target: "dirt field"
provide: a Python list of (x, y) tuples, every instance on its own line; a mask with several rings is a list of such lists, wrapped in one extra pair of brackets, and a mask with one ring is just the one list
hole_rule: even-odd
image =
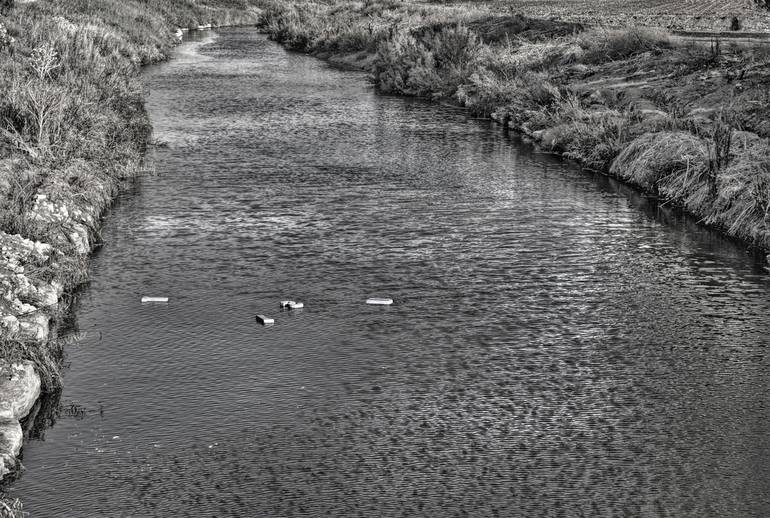
[(615, 26), (639, 25), (661, 27), (679, 30), (720, 31), (729, 30), (732, 17), (738, 17), (742, 31), (770, 32), (770, 11), (764, 11), (757, 8), (752, 0), (505, 0), (492, 4), (499, 10), (516, 12), (530, 16), (561, 19), (567, 21)]

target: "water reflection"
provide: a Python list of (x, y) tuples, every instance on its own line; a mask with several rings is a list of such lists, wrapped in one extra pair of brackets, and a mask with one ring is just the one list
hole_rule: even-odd
[[(145, 178), (118, 204), (105, 230), (106, 246), (93, 262), (91, 287), (78, 312), (85, 339), (72, 349), (62, 402), (84, 409), (79, 419), (61, 419), (42, 442), (30, 441), (25, 453), (26, 474), (13, 488), (34, 514), (104, 516), (764, 516), (770, 500), (768, 450), (768, 278), (744, 250), (604, 178), (596, 178), (517, 142), (485, 123), (467, 120), (457, 111), (413, 100), (375, 96), (360, 73), (334, 70), (307, 56), (290, 54), (248, 30), (232, 30), (179, 50), (185, 58), (151, 69), (146, 76), (156, 136), (169, 146), (156, 149), (157, 176)], [(304, 311), (278, 313), (278, 300), (303, 300)], [(398, 302), (387, 308), (363, 305), (368, 296), (389, 296)], [(140, 305), (141, 295), (170, 296), (167, 306)], [(254, 313), (275, 315), (275, 327), (256, 326)]]

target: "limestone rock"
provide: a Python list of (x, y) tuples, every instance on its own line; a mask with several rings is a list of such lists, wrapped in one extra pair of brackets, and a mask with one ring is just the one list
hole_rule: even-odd
[(0, 420), (0, 480), (10, 474), (15, 474), (19, 472), (21, 465), (17, 458), (21, 450), (23, 443), (23, 432), (20, 424), (18, 420), (12, 419), (10, 420)]
[(15, 457), (19, 455), (23, 444), (23, 432), (19, 421), (15, 420), (9, 420), (5, 421), (0, 421), (0, 454), (9, 454)]
[(0, 324), (9, 335), (15, 334), (20, 331), (20, 324), (17, 317), (13, 315), (4, 315), (0, 320)]
[(49, 317), (45, 314), (41, 312), (31, 312), (19, 318), (19, 332), (25, 337), (30, 338), (39, 342), (43, 342), (48, 339), (49, 331)]
[(6, 362), (0, 363), (0, 420), (12, 420), (17, 421), (27, 415), (34, 405), (41, 392), (41, 379), (35, 371), (31, 362), (27, 362), (10, 364)]
[(37, 286), (37, 298), (40, 302), (42, 307), (52, 307), (57, 305), (59, 297), (63, 294), (63, 287), (61, 283), (55, 281), (48, 284), (41, 284)]
[(4, 479), (7, 475), (18, 472), (20, 468), (20, 464), (18, 460), (14, 455), (7, 453), (0, 453), (0, 480)]
[(65, 246), (71, 243), (75, 248), (78, 254), (85, 255), (90, 251), (90, 235), (89, 228), (93, 228), (96, 223), (96, 218), (85, 210), (75, 207), (69, 208), (66, 203), (55, 202), (51, 200), (47, 194), (37, 193), (34, 205), (27, 215), (29, 220), (38, 222), (44, 225), (59, 228), (61, 232), (51, 234), (56, 245)]

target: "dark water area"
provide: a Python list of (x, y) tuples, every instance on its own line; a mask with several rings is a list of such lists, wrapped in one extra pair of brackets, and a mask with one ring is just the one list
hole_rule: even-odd
[[(109, 214), (104, 231), (105, 246), (92, 260), (90, 285), (82, 292), (76, 315), (80, 341), (68, 345), (63, 406), (54, 425), (24, 447), (25, 474), (10, 490), (34, 516), (452, 517), (760, 517), (770, 515), (770, 278), (743, 248), (670, 212), (660, 210), (626, 188), (523, 145), (486, 122), (470, 120), (458, 110), (424, 102), (376, 95), (362, 73), (337, 70), (308, 56), (289, 53), (250, 29), (201, 34), (182, 45), (175, 60), (147, 70), (145, 77), (156, 138), (168, 145), (153, 151), (157, 174), (141, 179)], [(305, 302), (304, 311), (279, 312), (282, 298)], [(395, 298), (391, 307), (367, 306), (364, 300), (376, 296)], [(167, 305), (140, 304), (143, 295), (171, 297)], [(277, 318), (274, 327), (256, 324), (257, 312)]]

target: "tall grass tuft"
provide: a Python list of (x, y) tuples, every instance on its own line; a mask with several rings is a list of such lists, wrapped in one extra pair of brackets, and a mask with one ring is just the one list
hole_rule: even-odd
[[(707, 176), (709, 171), (709, 155), (708, 142), (687, 132), (661, 132), (659, 133), (647, 133), (635, 139), (625, 148), (613, 162), (610, 168), (610, 173), (618, 177), (640, 186), (649, 191), (659, 193), (662, 184), (673, 194), (680, 195), (693, 183)], [(678, 179), (679, 188), (675, 189), (671, 187), (674, 179)]]
[(766, 140), (757, 140), (750, 142), (738, 143), (732, 161), (719, 172), (717, 179), (717, 195), (713, 209), (705, 220), (709, 223), (725, 227), (730, 234), (760, 245), (770, 242), (770, 143)]
[(0, 518), (29, 518), (29, 513), (23, 511), (23, 505), (19, 499), (13, 499), (9, 498), (4, 495), (0, 495)]

